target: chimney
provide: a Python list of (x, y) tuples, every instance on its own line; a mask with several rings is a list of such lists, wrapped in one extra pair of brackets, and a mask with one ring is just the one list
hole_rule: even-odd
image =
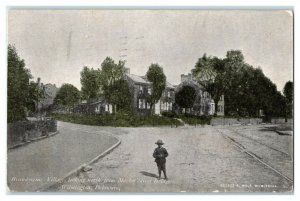
[(130, 68), (125, 68), (125, 74), (130, 74)]
[(182, 74), (181, 75), (181, 82), (190, 81), (192, 81), (192, 74), (190, 73), (186, 75)]
[(183, 74), (181, 74), (181, 82), (184, 82), (185, 80), (185, 75)]

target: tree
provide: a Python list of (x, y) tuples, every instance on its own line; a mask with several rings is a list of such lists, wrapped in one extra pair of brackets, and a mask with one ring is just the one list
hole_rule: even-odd
[(26, 105), (27, 110), (38, 113), (40, 112), (39, 109), (39, 104), (41, 104), (41, 101), (44, 97), (45, 99), (45, 92), (43, 86), (40, 86), (40, 78), (38, 78), (38, 82), (31, 81), (29, 84), (28, 91), (28, 95), (29, 95), (26, 102), (27, 102)]
[(85, 66), (81, 72), (81, 76), (80, 81), (82, 86), (81, 89), (83, 98), (87, 99), (87, 100), (89, 103), (91, 99), (96, 98), (98, 97), (101, 92), (101, 71), (98, 69), (89, 68)]
[(291, 103), (293, 102), (294, 90), (293, 83), (292, 81), (288, 81), (288, 83), (287, 81), (284, 87), (283, 92), (283, 93), (288, 102)]
[(192, 108), (197, 94), (196, 95), (196, 91), (193, 87), (186, 85), (187, 86), (183, 86), (175, 95), (175, 103), (182, 108), (185, 108), (185, 113), (187, 108)]
[(111, 89), (112, 89), (113, 93), (111, 97), (111, 102), (115, 104), (117, 109), (120, 110), (126, 111), (130, 111), (132, 110), (131, 97), (128, 84), (126, 80), (122, 79), (115, 82)]
[(29, 81), (33, 78), (29, 69), (26, 68), (25, 61), (20, 58), (15, 47), (11, 45), (8, 45), (8, 53), (7, 57), (8, 65), (8, 83), (7, 87), (8, 91), (7, 93), (8, 107), (7, 111), (8, 113), (8, 122), (12, 122), (25, 119), (26, 117), (26, 112), (29, 110), (33, 111), (35, 108), (34, 103), (37, 99), (39, 97), (39, 93), (34, 93), (38, 90), (36, 85)]
[(150, 109), (151, 115), (153, 114), (154, 104), (158, 102), (158, 101), (161, 97), (164, 90), (166, 86), (166, 76), (164, 75), (163, 68), (157, 64), (151, 64), (146, 74), (146, 76), (149, 82), (151, 82), (152, 92), (148, 97), (147, 100), (148, 101), (150, 105)]
[(241, 51), (236, 50), (232, 50), (227, 52), (226, 58), (224, 59), (225, 65), (225, 76), (226, 80), (225, 101), (226, 105), (225, 110), (225, 115), (234, 115), (251, 117), (255, 117), (259, 116), (259, 111), (262, 109), (265, 115), (265, 120), (270, 120), (271, 117), (284, 115), (284, 110), (282, 106), (284, 106), (283, 97), (281, 93), (277, 91), (276, 85), (268, 78), (264, 75), (263, 71), (259, 68), (255, 68), (244, 61), (244, 57)]
[(286, 116), (291, 117), (293, 116), (293, 105), (294, 89), (293, 83), (292, 81), (288, 81), (288, 83), (287, 81), (284, 87), (283, 92), (283, 93), (285, 97), (286, 105)]
[(59, 90), (58, 91), (56, 97), (55, 96), (54, 103), (55, 105), (67, 107), (68, 111), (69, 110), (80, 100), (80, 93), (78, 89), (76, 87), (71, 84), (63, 84)]
[[(114, 60), (109, 57), (105, 57), (107, 58), (102, 62), (101, 67), (101, 83), (103, 87), (103, 90), (104, 96), (109, 103), (113, 105), (113, 113), (117, 112), (116, 111), (116, 107), (119, 106), (123, 107), (122, 105), (125, 99), (127, 102), (128, 96), (128, 92), (129, 90), (127, 82), (123, 81), (125, 72), (125, 62), (123, 61), (119, 61), (118, 64), (115, 64)], [(126, 97), (124, 100), (120, 97)], [(121, 90), (125, 88), (125, 91)]]
[(199, 58), (195, 65), (195, 67), (192, 71), (193, 76), (200, 85), (204, 87), (204, 88), (211, 96), (215, 103), (215, 115), (217, 114), (218, 108), (218, 102), (220, 98), (224, 93), (226, 88), (225, 64), (223, 60), (216, 57), (207, 57), (205, 53), (201, 58)]

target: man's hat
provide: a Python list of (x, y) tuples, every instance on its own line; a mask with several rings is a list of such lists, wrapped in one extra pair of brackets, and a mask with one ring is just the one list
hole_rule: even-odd
[(164, 144), (162, 140), (159, 139), (155, 144), (159, 144), (163, 145)]

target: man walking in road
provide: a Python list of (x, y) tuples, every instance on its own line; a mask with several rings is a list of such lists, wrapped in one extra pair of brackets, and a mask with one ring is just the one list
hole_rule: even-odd
[(168, 154), (167, 150), (163, 147), (161, 146), (164, 144), (162, 140), (158, 140), (155, 144), (159, 145), (158, 146), (154, 151), (153, 156), (155, 159), (155, 161), (157, 164), (159, 176), (158, 180), (159, 179), (161, 179), (161, 171), (163, 171), (165, 179), (166, 180), (168, 180), (166, 173), (166, 158), (168, 155)]

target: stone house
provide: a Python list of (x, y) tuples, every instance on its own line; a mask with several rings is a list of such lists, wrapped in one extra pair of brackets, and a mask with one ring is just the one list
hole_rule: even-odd
[[(145, 115), (150, 114), (150, 105), (148, 101), (147, 102), (147, 97), (152, 93), (152, 89), (151, 84), (147, 79), (146, 76), (141, 76), (130, 74), (130, 73), (129, 69), (126, 69), (125, 78), (127, 80), (132, 98), (132, 104), (134, 109), (138, 114)], [(161, 112), (166, 111), (173, 111), (173, 107), (175, 102), (175, 87), (168, 82), (166, 82), (166, 87), (162, 94), (161, 98), (154, 106), (155, 115), (156, 114), (161, 114)]]
[[(190, 86), (194, 88), (196, 92), (196, 96), (195, 101), (193, 107), (184, 112), (184, 109), (179, 107), (180, 106), (176, 106), (176, 112), (178, 113), (182, 113), (186, 112), (197, 116), (208, 115), (213, 115), (215, 111), (215, 104), (213, 99), (212, 99), (210, 94), (199, 84), (193, 79), (192, 74), (189, 73), (188, 75), (181, 74), (181, 82), (177, 87), (176, 85), (175, 93), (179, 91), (183, 86)], [(219, 116), (223, 116), (224, 114), (224, 95), (222, 95), (219, 102), (217, 103), (218, 105), (218, 110), (217, 115)]]

